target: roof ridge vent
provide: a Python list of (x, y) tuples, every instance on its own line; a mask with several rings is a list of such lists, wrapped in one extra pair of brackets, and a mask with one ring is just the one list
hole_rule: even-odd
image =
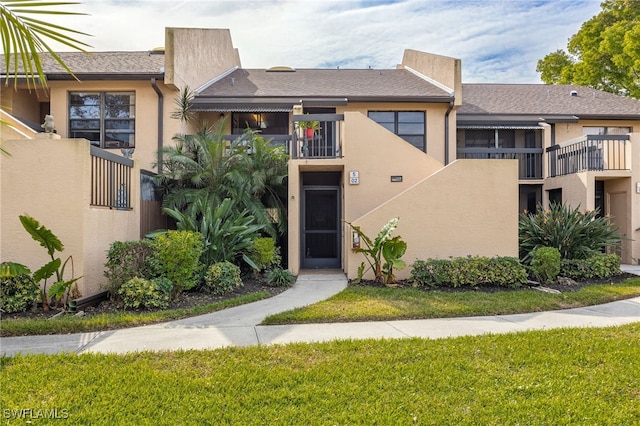
[(572, 90), (571, 89), (570, 96), (575, 97), (577, 97), (578, 96), (578, 92), (576, 90)]

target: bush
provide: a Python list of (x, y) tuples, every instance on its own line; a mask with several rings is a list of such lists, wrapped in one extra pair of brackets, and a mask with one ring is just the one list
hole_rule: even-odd
[(40, 288), (30, 275), (24, 274), (13, 276), (0, 278), (0, 309), (6, 313), (12, 313), (24, 311), (37, 300), (41, 297)]
[(413, 264), (410, 279), (415, 285), (431, 287), (441, 286), (456, 287), (485, 285), (507, 287), (518, 287), (526, 282), (527, 278), (526, 270), (515, 257), (492, 257), (468, 256), (444, 260), (438, 259), (418, 260)]
[(139, 309), (155, 309), (153, 308), (163, 309), (167, 308), (169, 304), (170, 293), (172, 289), (172, 284), (168, 279), (163, 277), (150, 280), (134, 277), (122, 285), (118, 291), (118, 293), (122, 298), (125, 308)]
[(205, 274), (204, 283), (204, 289), (211, 293), (220, 295), (225, 294), (231, 291), (235, 288), (243, 285), (240, 275), (240, 268), (237, 266), (227, 261), (216, 263), (210, 266)]
[(119, 242), (119, 241), (112, 243), (107, 254), (107, 260), (104, 274), (108, 281), (104, 288), (110, 292), (111, 297), (117, 297), (119, 290), (124, 283), (135, 277), (150, 279), (154, 277), (153, 268), (150, 261), (153, 255), (153, 246), (151, 240), (145, 239), (146, 240)]
[(204, 250), (201, 233), (191, 231), (176, 231), (170, 230), (165, 233), (157, 235), (152, 244), (154, 251), (151, 261), (157, 274), (168, 278), (172, 283), (174, 287), (174, 292), (192, 289), (198, 282), (199, 272), (202, 267), (199, 260)]
[(553, 282), (560, 272), (561, 257), (559, 250), (554, 247), (539, 247), (533, 252), (530, 268), (531, 273), (535, 278), (544, 283)]
[(279, 247), (277, 247), (273, 238), (269, 237), (263, 237), (254, 239), (251, 258), (254, 262), (260, 271), (273, 267), (277, 267), (280, 265), (281, 259)]
[(553, 203), (548, 209), (539, 208), (536, 214), (525, 213), (520, 215), (519, 226), (519, 254), (523, 263), (530, 264), (532, 254), (538, 247), (556, 247), (560, 252), (562, 259), (586, 259), (592, 255), (617, 244), (621, 241), (612, 223), (605, 217), (598, 217), (598, 210), (583, 213), (579, 211), (579, 207), (573, 210), (567, 206)]
[(286, 287), (291, 285), (294, 281), (295, 277), (289, 270), (280, 268), (275, 268), (268, 271), (267, 276), (267, 284), (272, 287)]
[(593, 278), (607, 278), (622, 273), (620, 266), (620, 258), (615, 254), (611, 254), (597, 253), (586, 259), (562, 260), (560, 275), (571, 278), (575, 280), (582, 281)]

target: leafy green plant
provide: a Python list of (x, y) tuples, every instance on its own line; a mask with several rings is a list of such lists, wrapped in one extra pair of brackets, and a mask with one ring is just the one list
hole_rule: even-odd
[(118, 293), (121, 297), (125, 308), (134, 309), (164, 309), (168, 307), (170, 298), (170, 293), (172, 289), (172, 284), (170, 280), (164, 277), (160, 277), (152, 280), (142, 279), (144, 278), (134, 277), (126, 282), (118, 289)]
[(153, 256), (153, 245), (152, 241), (148, 239), (122, 242), (118, 241), (112, 243), (108, 251), (104, 274), (108, 281), (104, 288), (110, 292), (111, 297), (117, 298), (119, 288), (126, 282), (132, 278), (137, 277), (146, 279), (150, 279), (154, 277), (154, 268), (150, 261)]
[(40, 297), (40, 289), (38, 285), (29, 274), (20, 274), (12, 276), (6, 276), (0, 277), (0, 311), (7, 313), (21, 312), (25, 310), (35, 301)]
[[(61, 300), (66, 293), (67, 299), (64, 304), (68, 303), (69, 291), (72, 285), (76, 283), (81, 277), (73, 278), (73, 260), (72, 256), (67, 257), (63, 263), (60, 257), (55, 257), (55, 253), (64, 251), (64, 247), (60, 240), (48, 229), (33, 218), (27, 215), (21, 215), (19, 218), (24, 228), (31, 236), (36, 241), (46, 250), (51, 259), (50, 261), (34, 272), (33, 277), (36, 282), (44, 281), (41, 293), (41, 299), (45, 310), (49, 310), (49, 300), (47, 296), (47, 280), (55, 275), (56, 280), (52, 285), (48, 293), (52, 298)], [(70, 261), (72, 272), (72, 278), (64, 280), (65, 268)]]
[(294, 281), (295, 277), (289, 270), (281, 268), (275, 268), (267, 271), (267, 284), (272, 287), (286, 287), (291, 285)]
[(554, 247), (538, 247), (533, 253), (531, 263), (529, 268), (533, 276), (542, 282), (546, 283), (554, 281), (560, 272), (561, 257), (558, 249)]
[(621, 240), (616, 229), (607, 217), (598, 217), (598, 211), (581, 212), (579, 206), (573, 209), (563, 204), (552, 203), (548, 209), (539, 208), (535, 214), (527, 213), (520, 214), (519, 227), (519, 253), (521, 261), (526, 264), (530, 264), (533, 252), (540, 247), (554, 247), (559, 250), (562, 259), (586, 259), (591, 255), (618, 244)]
[(213, 264), (208, 268), (204, 278), (204, 289), (211, 293), (220, 295), (228, 293), (234, 289), (243, 285), (240, 274), (240, 269), (238, 266), (226, 261)]
[(164, 233), (156, 235), (152, 244), (154, 251), (150, 261), (159, 275), (168, 278), (174, 286), (174, 295), (183, 290), (188, 290), (194, 287), (198, 282), (199, 272), (202, 266), (200, 260), (203, 250), (202, 235), (198, 232), (182, 230), (175, 231), (170, 229)]
[(400, 236), (391, 237), (391, 233), (397, 228), (399, 218), (396, 217), (391, 219), (388, 223), (383, 226), (377, 237), (373, 240), (364, 234), (359, 226), (346, 222), (357, 235), (364, 246), (351, 249), (356, 253), (364, 254), (366, 262), (370, 265), (367, 270), (364, 261), (359, 267), (356, 282), (360, 282), (367, 271), (371, 270), (374, 274), (376, 282), (382, 282), (386, 284), (392, 283), (395, 279), (393, 272), (394, 268), (401, 270), (406, 266), (405, 262), (401, 259), (407, 248), (406, 242), (403, 241)]
[(253, 246), (251, 252), (251, 257), (258, 268), (256, 272), (279, 266), (281, 261), (279, 247), (275, 245), (275, 240), (271, 237), (261, 237), (255, 239), (253, 242)]
[(526, 268), (514, 257), (494, 257), (468, 256), (452, 258), (447, 260), (437, 259), (417, 260), (412, 266), (410, 280), (416, 285), (430, 287), (442, 286), (447, 287), (460, 287), (467, 286), (472, 287), (483, 285), (505, 287), (518, 287), (525, 283), (527, 279)]
[(585, 280), (593, 278), (607, 278), (621, 273), (620, 264), (620, 257), (615, 254), (596, 253), (585, 259), (562, 260), (561, 265), (561, 275), (577, 280)]
[(199, 232), (202, 236), (203, 248), (202, 263), (207, 266), (217, 262), (229, 261), (233, 263), (241, 260), (254, 269), (259, 269), (258, 265), (253, 261), (250, 254), (254, 247), (254, 240), (260, 236), (260, 231), (265, 227), (255, 223), (254, 218), (246, 210), (238, 211), (234, 200), (228, 198), (223, 200), (219, 205), (214, 204), (214, 200), (208, 197), (204, 197), (192, 203), (185, 213), (176, 210), (165, 208), (164, 212), (175, 219), (178, 230)]

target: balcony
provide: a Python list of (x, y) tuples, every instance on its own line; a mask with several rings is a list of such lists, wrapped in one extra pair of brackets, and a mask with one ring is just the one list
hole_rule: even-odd
[(542, 164), (543, 148), (457, 148), (457, 158), (464, 159), (514, 159), (518, 160), (519, 179), (523, 180), (534, 179), (542, 179)]
[(630, 151), (629, 135), (588, 135), (546, 148), (549, 165), (549, 176), (553, 177), (566, 175), (580, 172), (591, 171), (630, 170)]
[[(292, 119), (294, 131), (291, 140), (292, 143), (289, 152), (292, 158), (316, 159), (341, 158), (342, 152), (341, 128), (344, 120), (344, 115), (340, 114), (305, 114), (303, 115), (293, 115)], [(317, 129), (309, 128), (304, 128), (304, 123), (317, 122)]]

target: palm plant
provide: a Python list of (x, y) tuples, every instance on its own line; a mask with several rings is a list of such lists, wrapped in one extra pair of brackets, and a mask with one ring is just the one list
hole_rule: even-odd
[[(158, 176), (158, 181), (165, 193), (164, 208), (185, 212), (198, 200), (207, 199), (213, 205), (218, 205), (226, 198), (232, 198), (238, 211), (246, 210), (269, 235), (275, 236), (278, 231), (283, 232), (285, 220), (283, 197), (287, 167), (286, 163), (287, 157), (282, 148), (272, 147), (255, 132), (248, 131), (231, 144), (224, 139), (224, 122), (220, 121), (211, 127), (204, 124), (195, 135), (175, 135), (176, 145), (164, 148), (162, 152), (164, 168)], [(269, 213), (272, 208), (278, 210), (279, 226), (274, 226), (273, 215)]]
[(47, 51), (70, 75), (74, 75), (72, 71), (44, 40), (46, 38), (58, 42), (75, 50), (86, 52), (85, 47), (91, 46), (74, 38), (74, 35), (88, 35), (88, 34), (35, 18), (28, 15), (84, 15), (83, 13), (43, 9), (45, 7), (80, 4), (76, 2), (57, 2), (26, 0), (9, 0), (0, 2), (0, 33), (2, 37), (2, 44), (5, 55), (5, 66), (7, 83), (12, 75), (16, 85), (19, 76), (25, 75), (28, 87), (35, 87), (39, 80), (40, 85), (46, 88), (46, 78), (43, 68), (40, 53)]

